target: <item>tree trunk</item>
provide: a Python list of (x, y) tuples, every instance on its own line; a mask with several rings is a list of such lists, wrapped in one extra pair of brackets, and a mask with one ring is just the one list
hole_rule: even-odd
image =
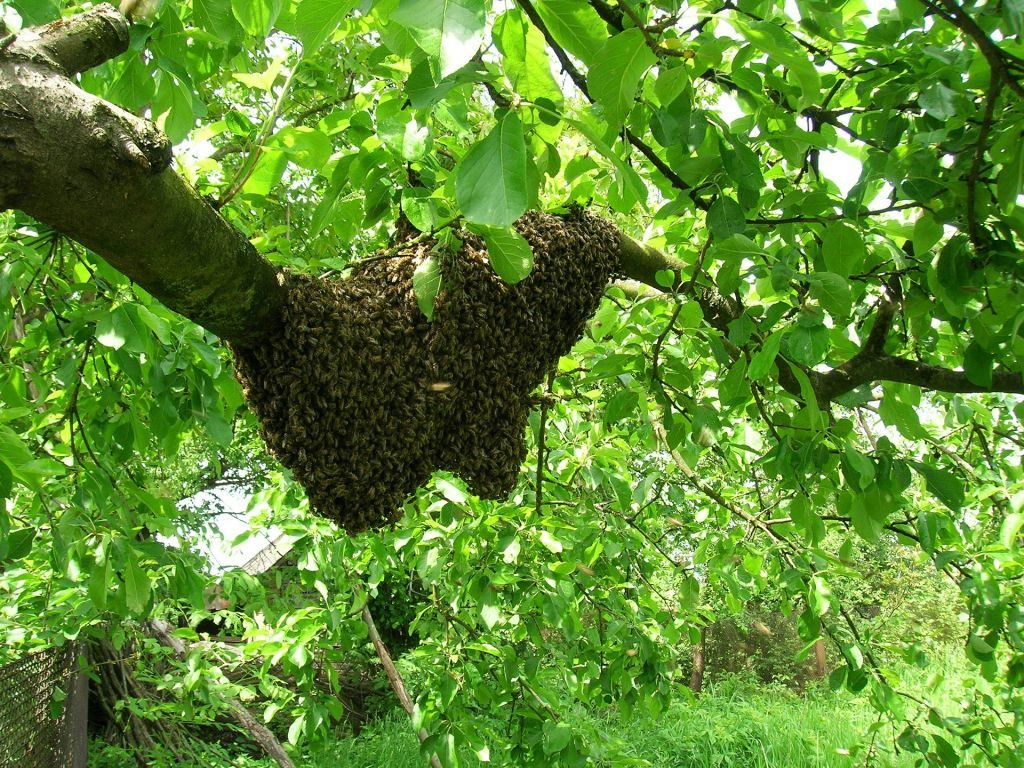
[(820, 638), (814, 643), (815, 669), (815, 677), (820, 678), (824, 677), (827, 671), (826, 656), (826, 650), (824, 640)]
[(695, 696), (699, 696), (702, 691), (705, 673), (706, 631), (706, 627), (701, 627), (700, 630), (699, 642), (692, 646), (692, 669), (689, 687)]

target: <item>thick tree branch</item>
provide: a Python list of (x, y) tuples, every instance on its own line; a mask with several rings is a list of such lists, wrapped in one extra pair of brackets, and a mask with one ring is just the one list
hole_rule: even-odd
[(1020, 373), (1001, 370), (992, 371), (992, 386), (978, 385), (970, 380), (964, 372), (926, 364), (886, 354), (879, 354), (858, 360), (859, 355), (844, 365), (820, 376), (816, 384), (816, 390), (823, 399), (832, 400), (864, 384), (879, 381), (889, 381), (917, 386), (927, 390), (954, 393), (975, 393), (998, 392), (1024, 394), (1024, 378)]
[[(668, 290), (674, 292), (682, 290), (700, 305), (706, 321), (713, 327), (723, 332), (728, 332), (728, 325), (741, 314), (741, 310), (735, 302), (707, 286), (693, 285), (682, 280), (682, 273), (687, 266), (684, 262), (666, 255), (651, 247), (642, 245), (620, 232), (621, 264), (624, 276), (645, 284), (660, 291)], [(657, 273), (667, 270), (674, 273), (672, 285), (667, 289), (657, 281)]]
[[(1020, 373), (998, 370), (993, 372), (991, 386), (985, 387), (970, 381), (964, 372), (926, 364), (886, 354), (882, 350), (896, 310), (896, 305), (886, 296), (880, 303), (873, 327), (862, 349), (850, 360), (828, 372), (806, 371), (820, 403), (826, 404), (862, 385), (880, 381), (890, 381), (909, 384), (928, 390), (957, 393), (1002, 392), (1024, 394), (1024, 382)], [(626, 276), (660, 291), (683, 292), (699, 304), (709, 325), (726, 334), (729, 324), (742, 313), (735, 302), (707, 286), (691, 286), (680, 278), (684, 263), (653, 248), (637, 243), (620, 232), (622, 270)], [(784, 358), (780, 357), (778, 367), (780, 385), (790, 393), (800, 396), (801, 390)], [(664, 270), (672, 270), (676, 276), (670, 289), (658, 283), (656, 274)]]
[(123, 53), (128, 47), (127, 21), (109, 5), (102, 5), (84, 14), (23, 33), (0, 54), (0, 209), (17, 208), (90, 248), (173, 310), (184, 315), (231, 342), (245, 344), (276, 328), (285, 297), (275, 270), (238, 231), (170, 169), (170, 142), (150, 123), (81, 90), (67, 75)]
[[(230, 341), (246, 345), (277, 329), (285, 296), (276, 271), (219, 213), (167, 167), (170, 161), (169, 141), (151, 124), (80, 90), (68, 76), (122, 53), (128, 47), (127, 22), (111, 6), (103, 5), (73, 18), (23, 33), (0, 52), (0, 209), (18, 208), (87, 246), (171, 308)], [(883, 303), (868, 343), (855, 357), (829, 372), (807, 372), (820, 401), (827, 402), (867, 382), (890, 380), (947, 392), (1024, 391), (1019, 373), (995, 370), (990, 388), (969, 381), (964, 373), (886, 355), (882, 349), (893, 309)], [(699, 304), (709, 325), (725, 334), (743, 308), (711, 287), (683, 281), (684, 263), (620, 234), (622, 273), (657, 290), (684, 294)], [(572, 78), (585, 92), (586, 82), (567, 56), (554, 44), (529, 0), (519, 0), (521, 7), (546, 36)], [(800, 390), (786, 361), (781, 358), (778, 366), (781, 386), (799, 397)], [(657, 283), (657, 274), (665, 269), (675, 274), (668, 288)]]

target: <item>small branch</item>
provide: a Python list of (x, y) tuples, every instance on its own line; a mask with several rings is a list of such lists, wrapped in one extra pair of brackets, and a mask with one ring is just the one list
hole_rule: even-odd
[[(228, 708), (233, 718), (274, 761), (282, 768), (296, 768), (275, 735), (268, 729), (238, 700), (211, 688), (210, 695)], [(148, 624), (151, 630), (160, 642), (169, 647), (179, 659), (185, 660), (190, 649), (181, 639), (173, 635), (173, 628), (166, 622), (160, 619), (153, 619)]]
[(1003, 82), (1021, 98), (1024, 99), (1024, 86), (1020, 84), (1019, 76), (1014, 74), (1010, 69), (1024, 72), (1024, 61), (999, 46), (955, 0), (938, 0), (942, 7), (932, 0), (922, 0), (925, 7), (958, 29), (972, 40), (988, 62), (991, 69), (999, 75)]
[(966, 213), (968, 234), (977, 255), (982, 255), (986, 249), (985, 240), (979, 224), (976, 204), (977, 188), (980, 178), (984, 155), (987, 149), (988, 139), (994, 120), (995, 109), (1001, 90), (1002, 81), (999, 71), (993, 68), (991, 72), (984, 113), (980, 127), (970, 170), (966, 178)]
[(537, 472), (535, 486), (535, 510), (539, 517), (541, 513), (543, 504), (543, 479), (546, 456), (546, 431), (548, 411), (550, 407), (550, 397), (556, 373), (554, 369), (548, 374), (547, 385), (547, 397), (542, 400), (539, 422)]
[[(405, 711), (411, 717), (414, 712), (414, 706), (400, 673), (394, 663), (390, 653), (382, 639), (376, 627), (375, 622), (369, 609), (368, 605), (365, 601), (362, 610), (362, 617), (368, 629), (370, 640), (381, 663), (394, 693)], [(432, 753), (430, 760), (433, 768), (443, 768), (437, 755)], [(424, 742), (430, 737), (425, 729), (420, 729), (418, 735), (419, 741)]]
[(413, 238), (401, 241), (392, 247), (375, 255), (349, 262), (347, 266), (355, 268), (386, 259), (408, 256), (405, 252), (412, 246), (423, 242), (432, 238), (444, 229), (453, 226), (461, 220), (461, 216), (456, 216), (436, 226), (428, 232), (424, 232)]
[(229, 202), (239, 193), (254, 171), (261, 155), (265, 144), (272, 134), (283, 109), (296, 74), (301, 64), (301, 60), (292, 69), (286, 78), (271, 111), (256, 137), (252, 151), (240, 168), (233, 182), (217, 202), (217, 209), (221, 208)]
[[(532, 23), (543, 35), (548, 45), (554, 53), (564, 71), (590, 103), (595, 102), (591, 96), (584, 76), (576, 67), (569, 56), (558, 44), (546, 26), (530, 0), (515, 0)], [(697, 196), (693, 188), (657, 155), (651, 147), (626, 128), (625, 135), (630, 144), (645, 156), (652, 165), (677, 189), (688, 193), (698, 207), (707, 208), (707, 203)]]
[(878, 142), (872, 139), (866, 137), (840, 121), (835, 113), (828, 110), (815, 107), (809, 107), (801, 113), (816, 123), (822, 123), (830, 125), (846, 134), (853, 140), (864, 144), (880, 151), (890, 151)]
[[(801, 223), (824, 223), (843, 220), (850, 218), (843, 213), (817, 216), (799, 216), (776, 218), (760, 218), (747, 220), (747, 224), (756, 225), (775, 226), (780, 224)], [(879, 209), (863, 211), (855, 218), (863, 218), (910, 209), (927, 208), (924, 204), (917, 203), (901, 203)]]

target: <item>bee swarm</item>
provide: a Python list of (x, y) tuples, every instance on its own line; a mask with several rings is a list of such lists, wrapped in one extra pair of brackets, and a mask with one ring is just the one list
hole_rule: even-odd
[(480, 497), (501, 498), (512, 489), (526, 454), (525, 429), (533, 389), (580, 337), (618, 263), (618, 235), (613, 225), (579, 210), (565, 217), (536, 213), (526, 214), (515, 226), (534, 249), (533, 273), (513, 286), (501, 280), (488, 263), (483, 241), (471, 234), (445, 269), (432, 323), (420, 311), (412, 287), (412, 272), (431, 252), (432, 242), (415, 244), (396, 256), (362, 265), (345, 279), (320, 279), (294, 274), (285, 275), (289, 295), (282, 332), (256, 348), (234, 348), (236, 371), (268, 447), (306, 489), (312, 509), (354, 533), (398, 520), (403, 502), (439, 468), (458, 473)]

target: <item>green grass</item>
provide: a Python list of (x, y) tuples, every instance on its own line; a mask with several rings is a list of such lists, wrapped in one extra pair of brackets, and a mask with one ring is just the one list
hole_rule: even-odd
[[(597, 752), (607, 755), (597, 765), (647, 764), (661, 768), (836, 768), (863, 765), (863, 755), (854, 760), (846, 751), (863, 739), (873, 715), (864, 702), (827, 692), (798, 696), (780, 687), (751, 686), (732, 680), (713, 686), (699, 700), (677, 702), (657, 720), (642, 718), (600, 717), (577, 711), (567, 721), (581, 733), (600, 734)], [(408, 720), (397, 715), (367, 726), (358, 737), (335, 740), (295, 763), (305, 768), (422, 768), (425, 764)], [(209, 760), (202, 765), (212, 768), (272, 768), (271, 762), (238, 757), (228, 761)], [(90, 764), (102, 768), (120, 768), (131, 763), (115, 759), (115, 752), (108, 749), (105, 755), (95, 755)], [(875, 765), (911, 766), (912, 762), (887, 763), (883, 757)], [(462, 763), (472, 767), (479, 765), (472, 759)], [(497, 758), (491, 765), (503, 765)]]

